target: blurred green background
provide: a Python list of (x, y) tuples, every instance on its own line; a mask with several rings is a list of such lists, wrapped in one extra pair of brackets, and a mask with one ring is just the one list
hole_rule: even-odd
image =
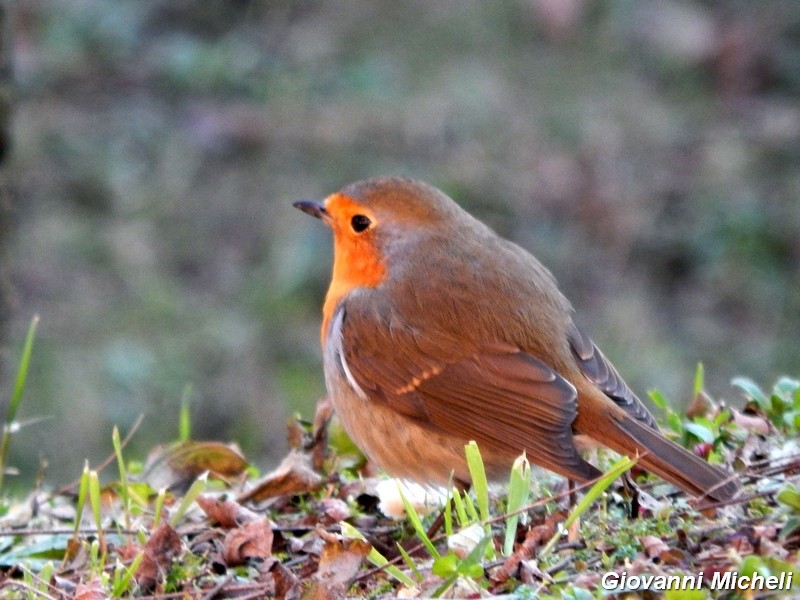
[(21, 418), (51, 416), (16, 435), (11, 462), (30, 479), (44, 456), (50, 483), (76, 478), (86, 457), (95, 462), (109, 453), (112, 425), (126, 431), (141, 412), (147, 416), (127, 455), (142, 457), (154, 444), (174, 439), (182, 390), (190, 383), (196, 438), (235, 440), (262, 469), (273, 466), (285, 451), (284, 424), (294, 410), (309, 416), (324, 387), (318, 343), (319, 313), (332, 259), (329, 234), (321, 225), (290, 207), (293, 199), (323, 197), (351, 181), (375, 175), (405, 174), (439, 186), (501, 233), (534, 252), (552, 270), (598, 343), (639, 393), (658, 386), (677, 402), (686, 401), (696, 361), (704, 361), (711, 393), (735, 399), (728, 380), (742, 373), (768, 384), (779, 374), (800, 375), (800, 3), (793, 1), (590, 0), (335, 2), (264, 0), (30, 0), (7, 3), (16, 87), (12, 156), (7, 170), (14, 187), (16, 233), (11, 241), (12, 311), (0, 390), (5, 403), (26, 327), (34, 312), (42, 318)]

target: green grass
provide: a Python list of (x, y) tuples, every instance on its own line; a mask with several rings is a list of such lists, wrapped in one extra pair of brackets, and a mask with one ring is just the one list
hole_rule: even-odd
[(4, 478), (6, 471), (6, 463), (12, 435), (19, 428), (16, 419), (17, 413), (22, 400), (28, 375), (36, 330), (39, 320), (39, 316), (34, 316), (28, 329), (13, 389), (10, 396), (0, 444), (0, 491), (3, 491)]
[[(161, 593), (205, 593), (242, 586), (257, 596), (280, 584), (298, 591), (329, 576), (314, 571), (321, 551), (333, 565), (331, 574), (355, 561), (356, 574), (345, 581), (350, 594), (373, 598), (392, 597), (406, 587), (431, 598), (457, 594), (514, 594), (521, 598), (602, 598), (603, 592), (584, 574), (624, 570), (634, 563), (649, 573), (691, 574), (703, 569), (738, 570), (740, 574), (791, 574), (800, 583), (796, 546), (800, 540), (800, 482), (791, 467), (800, 455), (800, 381), (783, 376), (767, 391), (750, 379), (736, 378), (732, 386), (744, 395), (744, 407), (722, 406), (704, 391), (704, 369), (699, 365), (694, 376), (693, 396), (703, 399), (703, 408), (690, 418), (673, 409), (667, 397), (655, 390), (651, 394), (667, 422), (667, 432), (684, 445), (739, 471), (744, 485), (742, 499), (724, 506), (700, 508), (682, 494), (664, 497), (672, 488), (656, 478), (646, 477), (637, 484), (660, 501), (644, 501), (638, 518), (631, 519), (629, 499), (616, 482), (636, 461), (601, 451), (596, 458), (606, 473), (584, 489), (578, 505), (568, 508), (564, 494), (532, 496), (533, 491), (558, 487), (560, 480), (544, 481), (523, 455), (514, 463), (504, 488), (490, 486), (478, 445), (471, 441), (464, 450), (472, 481), (468, 491), (449, 486), (443, 505), (443, 530), (428, 533), (436, 513), (423, 516), (398, 485), (407, 517), (397, 522), (380, 515), (370, 500), (370, 479), (362, 480), (362, 461), (327, 458), (319, 487), (291, 492), (291, 480), (286, 493), (256, 505), (236, 503), (239, 490), (255, 484), (245, 462), (223, 444), (193, 442), (188, 388), (178, 417), (177, 444), (166, 444), (156, 455), (156, 466), (127, 458), (118, 428), (112, 429), (109, 458), (95, 467), (87, 462), (75, 486), (58, 492), (31, 490), (39, 509), (0, 536), (0, 565), (12, 575), (0, 582), (0, 593), (12, 599), (57, 597), (61, 592), (51, 585), (60, 578), (91, 587), (112, 598), (129, 598), (153, 593), (142, 573), (150, 569)], [(5, 429), (12, 431), (30, 363), (36, 324), (34, 319), (26, 337)], [(247, 523), (266, 518), (272, 531), (265, 550), (263, 538), (248, 539)], [(240, 548), (259, 548), (259, 561), (224, 566)], [(372, 547), (363, 556), (351, 554), (336, 536), (369, 541)], [(225, 524), (198, 509), (227, 504), (234, 521)], [(32, 500), (7, 498), (7, 515), (18, 514)], [(667, 597), (678, 600), (713, 597), (703, 589), (699, 594), (671, 592)], [(57, 516), (70, 509), (75, 514), (71, 528), (64, 528)], [(655, 557), (646, 553), (656, 539), (663, 547)], [(185, 482), (185, 474), (201, 464), (200, 474)], [(334, 454), (343, 441), (337, 436), (327, 449)], [(105, 472), (105, 466), (116, 463), (116, 473)], [(192, 452), (174, 452), (191, 444)], [(220, 454), (237, 460), (215, 460)], [(237, 464), (238, 479), (229, 472)]]

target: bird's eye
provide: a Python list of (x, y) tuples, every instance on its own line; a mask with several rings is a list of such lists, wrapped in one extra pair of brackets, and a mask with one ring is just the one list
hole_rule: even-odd
[(368, 229), (372, 222), (367, 216), (359, 214), (355, 214), (351, 219), (351, 227), (356, 233), (360, 233)]

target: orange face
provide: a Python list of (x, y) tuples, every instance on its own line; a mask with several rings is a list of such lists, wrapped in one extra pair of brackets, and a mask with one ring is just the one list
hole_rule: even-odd
[(333, 194), (326, 199), (320, 217), (334, 232), (334, 261), (332, 279), (328, 290), (323, 308), (322, 339), (326, 337), (329, 323), (338, 302), (353, 289), (360, 287), (376, 287), (386, 278), (386, 269), (375, 240), (375, 228), (378, 224), (375, 214), (368, 208), (361, 205), (350, 197), (340, 194)]

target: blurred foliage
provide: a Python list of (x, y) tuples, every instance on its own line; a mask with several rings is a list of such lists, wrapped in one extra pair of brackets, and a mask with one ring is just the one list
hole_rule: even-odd
[(113, 423), (125, 430), (142, 411), (148, 415), (135, 441), (143, 449), (174, 436), (184, 386), (193, 385), (194, 437), (238, 441), (249, 456), (271, 462), (284, 453), (284, 420), (295, 408), (307, 414), (324, 387), (318, 343), (319, 312), (331, 261), (329, 234), (289, 206), (293, 199), (325, 196), (352, 180), (380, 174), (409, 174), (441, 187), (494, 228), (533, 251), (551, 268), (599, 343), (637, 390), (656, 386), (674, 397), (687, 397), (691, 382), (675, 376), (703, 359), (709, 388), (730, 393), (729, 378), (744, 371), (766, 379), (800, 372), (797, 341), (800, 336), (800, 14), (791, 0), (713, 2), (706, 0), (530, 0), (515, 2), (324, 2), (273, 0), (32, 0), (9, 4), (18, 90), (11, 171), (16, 185), (12, 338), (2, 357), (14, 356), (33, 311), (42, 317), (24, 411), (56, 417), (19, 435), (10, 461), (30, 477), (41, 454), (49, 460), (51, 480), (76, 471), (84, 457), (100, 458)]

